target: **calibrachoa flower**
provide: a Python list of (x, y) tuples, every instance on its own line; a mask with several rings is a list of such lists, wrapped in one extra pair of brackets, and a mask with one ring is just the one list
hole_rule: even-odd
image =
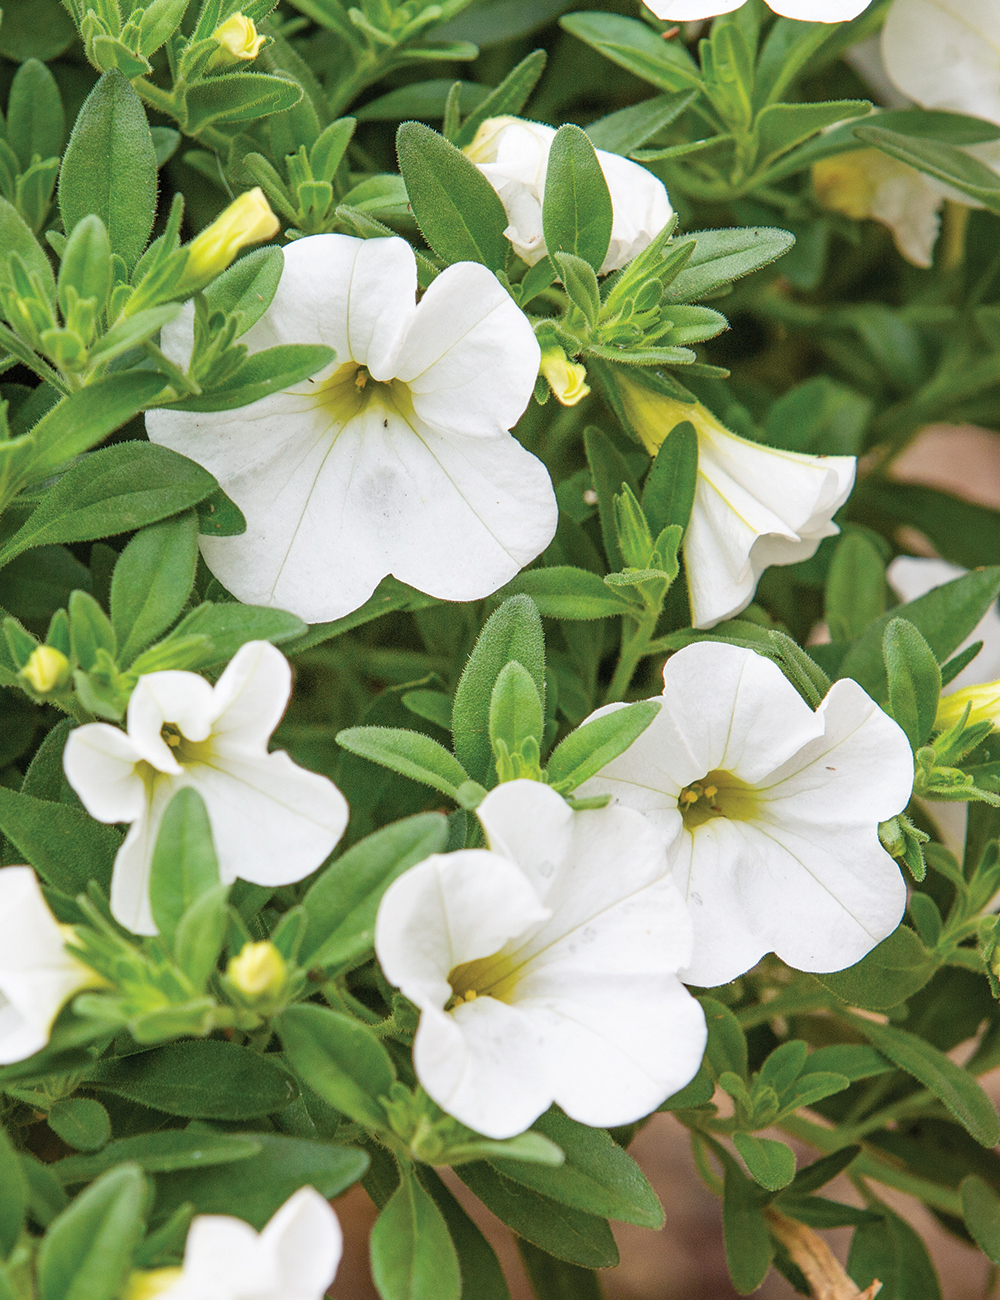
[(886, 70), (897, 87), (922, 107), (963, 113), (1000, 123), (1000, 7), (992, 0), (892, 0), (882, 33), (882, 52)]
[(905, 808), (913, 781), (913, 756), (904, 732), (850, 679), (837, 681), (814, 713), (773, 662), (748, 649), (706, 641), (681, 650), (665, 664), (662, 706), (656, 718), (627, 751), (579, 789), (580, 797), (611, 793), (617, 802), (642, 812), (657, 826), (668, 846), (676, 880), (691, 909), (695, 928), (694, 957), (682, 976), (689, 983), (711, 987), (738, 977), (771, 950), (796, 969), (822, 972), (849, 968), (895, 929), (903, 913), (907, 891), (897, 865), (879, 844), (877, 825)]
[[(781, 16), (804, 21), (832, 23), (852, 20), (867, 8), (871, 0), (766, 0), (772, 11)], [(660, 20), (675, 21), (690, 21), (703, 19), (730, 12), (740, 7), (744, 0), (646, 0), (646, 5)]]
[(616, 366), (613, 380), (624, 417), (653, 456), (672, 429), (682, 421), (692, 422), (698, 437), (698, 480), (693, 510), (683, 545), (694, 627), (707, 628), (742, 611), (752, 600), (760, 576), (769, 566), (792, 564), (812, 557), (822, 539), (840, 532), (831, 519), (850, 494), (857, 461), (851, 456), (818, 456), (773, 448), (744, 439), (728, 431), (702, 403), (685, 404), (647, 386)]
[[(493, 593), (543, 550), (554, 534), (558, 513), (548, 471), (509, 434), (531, 397), (541, 354), (530, 324), (491, 272), (477, 263), (458, 263), (441, 273), (416, 305), (417, 266), (411, 247), (400, 238), (367, 240), (331, 234), (302, 238), (284, 249), (285, 267), (274, 301), (243, 339), (252, 352), (281, 343), (319, 343), (333, 347), (337, 359), (312, 379), (239, 410), (208, 414), (155, 411), (147, 414), (148, 436), (206, 466), (241, 508), (248, 522), (245, 535), (201, 540), (210, 569), (240, 600), (289, 609), (309, 621), (335, 620), (362, 605), (387, 573), (441, 600), (468, 601)], [(163, 351), (184, 364), (193, 346), (190, 312), (163, 329)]]
[(183, 1267), (134, 1274), (124, 1300), (322, 1300), (335, 1276), (342, 1254), (342, 1232), (335, 1212), (315, 1189), (306, 1185), (283, 1204), (259, 1234), (242, 1219), (220, 1215), (198, 1215), (192, 1222), (187, 1235)]
[[(965, 575), (968, 570), (940, 559), (911, 556), (898, 556), (889, 564), (886, 575), (890, 585), (900, 599), (906, 602), (913, 601), (938, 588)], [(966, 687), (974, 686), (1000, 678), (1000, 613), (995, 602), (990, 607), (977, 626), (957, 649), (956, 655), (977, 641), (983, 641), (983, 647), (975, 658), (948, 684), (943, 687), (942, 695), (947, 696)]]
[(131, 822), (131, 828), (115, 860), (110, 903), (115, 917), (135, 933), (156, 934), (149, 901), (149, 874), (154, 847), (165, 807), (180, 788), (191, 785), (204, 799), (213, 832), (221, 879), (228, 884), (238, 877), (258, 884), (278, 886), (300, 880), (318, 867), (340, 839), (348, 819), (347, 802), (331, 780), (299, 767), (283, 752), (268, 753), (267, 744), (284, 711), (291, 689), (291, 672), (285, 657), (268, 642), (249, 642), (240, 649), (214, 687), (192, 672), (164, 671), (141, 676), (128, 705), (127, 732), (106, 723), (87, 724), (70, 733), (63, 759), (67, 779), (93, 817), (106, 823)]
[[(556, 131), (549, 126), (509, 116), (486, 119), (465, 151), (501, 197), (510, 223), (505, 233), (519, 257), (532, 266), (547, 254), (541, 218), (549, 153)], [(609, 189), (613, 207), (613, 224), (609, 249), (599, 272), (605, 274), (625, 266), (657, 236), (674, 214), (664, 184), (643, 167), (619, 155), (599, 150), (595, 151)]]
[(0, 869), (0, 1064), (5, 1065), (32, 1056), (49, 1042), (52, 1025), (63, 1005), (82, 988), (99, 986), (103, 980), (66, 950), (65, 944), (75, 939), (73, 928), (59, 924), (49, 909), (34, 871), (29, 866), (13, 866)]
[(691, 922), (670, 875), (664, 845), (653, 828), (634, 812), (615, 808), (574, 812), (556, 792), (539, 783), (518, 779), (492, 791), (477, 810), (491, 848), (432, 856), (403, 875), (386, 891), (376, 920), (375, 947), (384, 973), (422, 1012), (414, 1046), (414, 1067), (425, 1090), (443, 1109), (482, 1134), (501, 1139), (521, 1132), (555, 1101), (574, 1119), (595, 1126), (623, 1125), (643, 1117), (694, 1077), (707, 1040), (703, 1012), (676, 978), (691, 953)]

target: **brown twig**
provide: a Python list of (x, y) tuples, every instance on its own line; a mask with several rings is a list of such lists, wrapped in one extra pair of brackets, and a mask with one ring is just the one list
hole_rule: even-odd
[(787, 1217), (769, 1205), (764, 1212), (772, 1232), (783, 1244), (811, 1287), (816, 1300), (874, 1300), (882, 1288), (881, 1282), (875, 1279), (864, 1291), (860, 1290), (844, 1270), (823, 1239), (811, 1229)]

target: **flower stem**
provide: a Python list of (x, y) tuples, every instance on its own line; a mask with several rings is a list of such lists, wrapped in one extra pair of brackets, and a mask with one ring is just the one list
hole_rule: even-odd
[(624, 699), (636, 669), (641, 661), (649, 652), (652, 639), (660, 613), (660, 604), (654, 606), (647, 606), (640, 618), (636, 627), (630, 632), (628, 624), (623, 625), (622, 641), (618, 665), (604, 699), (605, 704), (618, 702)]

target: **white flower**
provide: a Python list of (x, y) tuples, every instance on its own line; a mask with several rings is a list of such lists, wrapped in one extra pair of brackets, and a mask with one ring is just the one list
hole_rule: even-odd
[(240, 1218), (218, 1215), (199, 1215), (192, 1221), (187, 1237), (183, 1268), (136, 1276), (126, 1300), (245, 1300), (322, 1300), (338, 1269), (342, 1251), (342, 1232), (335, 1212), (314, 1188), (305, 1185), (283, 1204), (259, 1234)]
[(882, 52), (886, 70), (897, 87), (922, 107), (964, 113), (1000, 124), (1000, 7), (995, 0), (892, 0), (882, 33)]
[[(901, 600), (907, 602), (915, 600), (933, 590), (965, 575), (968, 570), (940, 559), (908, 556), (898, 556), (889, 564), (886, 575), (890, 585)], [(1000, 679), (1000, 613), (995, 602), (990, 607), (977, 626), (956, 650), (956, 655), (977, 641), (983, 641), (983, 647), (975, 659), (960, 672), (941, 692), (946, 695), (961, 689)]]
[(849, 456), (820, 456), (777, 449), (749, 441), (728, 431), (702, 403), (687, 404), (671, 398), (634, 379), (623, 367), (615, 367), (614, 384), (624, 417), (652, 456), (677, 423), (690, 421), (698, 437), (698, 476), (694, 507), (683, 545), (694, 627), (707, 628), (740, 612), (751, 602), (760, 576), (768, 566), (792, 564), (812, 557), (822, 539), (840, 532), (831, 519), (850, 494), (854, 482), (856, 459)]
[[(506, 115), (485, 121), (465, 151), (501, 197), (510, 223), (505, 233), (519, 257), (532, 266), (547, 254), (541, 220), (549, 153), (556, 131), (552, 127)], [(674, 214), (663, 183), (643, 167), (619, 155), (599, 150), (595, 151), (609, 189), (613, 207), (613, 224), (609, 249), (599, 272), (604, 275), (625, 265), (652, 242)]]
[(65, 944), (74, 940), (73, 927), (60, 925), (50, 912), (33, 869), (27, 866), (13, 866), (0, 869), (0, 1066), (31, 1057), (48, 1043), (52, 1025), (65, 1002), (81, 989), (101, 985), (101, 978), (65, 950)]
[[(833, 23), (853, 20), (868, 7), (871, 0), (767, 0), (769, 7), (778, 15), (803, 21)], [(657, 18), (668, 21), (691, 21), (728, 13), (740, 7), (744, 0), (645, 0), (646, 5)]]
[(692, 1078), (701, 1061), (707, 1035), (702, 1011), (676, 978), (691, 953), (691, 923), (670, 875), (664, 847), (655, 830), (636, 814), (620, 808), (573, 812), (558, 794), (540, 783), (519, 779), (494, 789), (477, 809), (491, 848), (432, 856), (400, 877), (385, 894), (376, 920), (375, 945), (384, 973), (422, 1012), (414, 1046), (414, 1065), (421, 1084), (441, 1107), (467, 1125), (495, 1139), (521, 1133), (555, 1100), (572, 1118), (597, 1127), (625, 1124), (645, 1116)]
[(156, 934), (149, 901), (149, 874), (154, 847), (165, 808), (179, 789), (190, 785), (202, 796), (210, 819), (222, 882), (230, 883), (238, 877), (262, 885), (284, 885), (301, 879), (321, 865), (341, 836), (348, 820), (347, 803), (329, 779), (299, 767), (283, 752), (267, 753), (268, 740), (283, 714), (291, 689), (291, 671), (284, 656), (267, 642), (249, 642), (240, 649), (214, 687), (194, 672), (164, 671), (141, 676), (128, 705), (127, 732), (105, 723), (87, 724), (71, 733), (63, 755), (67, 779), (93, 817), (105, 823), (131, 822), (131, 828), (115, 859), (110, 905), (116, 918), (135, 933)]
[[(284, 270), (274, 301), (243, 339), (252, 353), (277, 344), (319, 343), (335, 349), (335, 361), (312, 379), (239, 410), (208, 414), (156, 411), (147, 414), (148, 436), (209, 468), (247, 517), (245, 535), (202, 539), (203, 557), (220, 581), (241, 600), (285, 608), (312, 622), (340, 618), (362, 605), (387, 573), (441, 600), (468, 601), (493, 593), (543, 550), (554, 534), (558, 513), (547, 469), (509, 434), (531, 397), (541, 354), (531, 326), (492, 273), (479, 264), (459, 263), (441, 273), (416, 305), (416, 262), (410, 246), (400, 238), (363, 240), (328, 233), (297, 240), (284, 250)], [(163, 349), (172, 360), (184, 365), (192, 348), (192, 317), (189, 311), (163, 330)]]
[(755, 652), (722, 643), (701, 642), (681, 650), (664, 666), (663, 706), (648, 728), (623, 755), (579, 788), (580, 797), (609, 793), (620, 803), (644, 813), (659, 829), (670, 851), (676, 880), (691, 908), (695, 929), (694, 957), (682, 977), (689, 983), (710, 987), (740, 976), (770, 950), (796, 969), (823, 972), (850, 967), (896, 928), (905, 907), (906, 889), (898, 866), (879, 844), (877, 825), (904, 809), (912, 788), (913, 758), (905, 733), (849, 678), (835, 683), (817, 711), (811, 710), (773, 662)]

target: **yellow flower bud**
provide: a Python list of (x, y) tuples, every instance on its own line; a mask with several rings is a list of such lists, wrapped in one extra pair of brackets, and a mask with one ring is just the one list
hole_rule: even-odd
[(167, 1267), (150, 1271), (144, 1270), (132, 1272), (123, 1295), (123, 1300), (154, 1300), (168, 1290), (181, 1278), (183, 1271), (180, 1267)]
[(230, 982), (243, 994), (253, 997), (277, 994), (283, 987), (287, 978), (287, 966), (284, 958), (271, 941), (248, 942), (237, 956), (229, 961), (226, 974)]
[(995, 730), (1000, 724), (1000, 681), (968, 687), (940, 697), (934, 727), (939, 731), (947, 730), (960, 721), (967, 705), (971, 705), (967, 726), (990, 720)]
[(554, 395), (561, 404), (568, 407), (576, 406), (591, 390), (586, 382), (586, 369), (582, 364), (571, 362), (561, 348), (556, 347), (542, 353), (540, 368)]
[(69, 662), (64, 654), (52, 646), (40, 645), (32, 653), (20, 674), (37, 694), (47, 694), (66, 683), (69, 676)]
[(184, 279), (185, 284), (203, 283), (225, 270), (233, 261), (240, 250), (249, 245), (271, 238), (278, 233), (280, 225), (260, 187), (255, 187), (239, 196), (203, 231), (188, 246), (188, 258)]
[(237, 12), (215, 29), (211, 36), (221, 48), (214, 53), (210, 62), (210, 67), (217, 67), (252, 61), (256, 58), (266, 38), (257, 32), (254, 22), (241, 12)]

